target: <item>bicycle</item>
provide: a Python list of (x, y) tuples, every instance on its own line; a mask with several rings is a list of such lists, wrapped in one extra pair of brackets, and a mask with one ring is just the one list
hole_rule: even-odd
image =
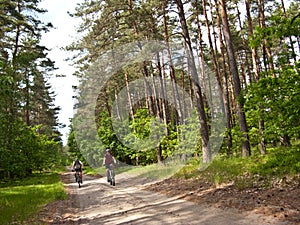
[(105, 167), (108, 169), (107, 174), (107, 181), (111, 184), (109, 185), (115, 186), (115, 178), (114, 167), (113, 169), (114, 165), (113, 164), (109, 164), (109, 165)]
[[(76, 171), (75, 175), (75, 179), (76, 181), (74, 182), (77, 182), (80, 189), (82, 182), (82, 180), (80, 175), (80, 171), (75, 169), (75, 173)], [(74, 170), (71, 171), (74, 172)]]

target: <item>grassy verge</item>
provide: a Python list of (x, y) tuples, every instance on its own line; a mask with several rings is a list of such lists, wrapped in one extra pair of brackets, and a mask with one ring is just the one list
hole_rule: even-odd
[(178, 171), (178, 166), (174, 165), (167, 165), (151, 164), (153, 165), (144, 166), (140, 166), (132, 167), (131, 170), (128, 170), (128, 173), (134, 174), (145, 178), (148, 178), (156, 180), (167, 178), (171, 176)]
[(83, 173), (87, 175), (95, 176), (99, 174), (101, 172), (97, 169), (94, 169), (88, 166), (85, 166), (84, 168), (84, 172)]
[[(183, 168), (180, 164), (167, 165), (169, 166), (154, 164), (146, 166), (116, 166), (116, 175), (125, 172), (146, 178), (159, 179), (163, 179), (172, 176), (176, 178), (194, 179), (213, 186), (218, 187), (224, 184), (233, 183), (237, 188), (242, 189), (255, 186), (266, 187), (274, 186), (274, 182), (276, 182), (286, 178), (300, 177), (300, 144), (288, 148), (284, 147), (274, 148), (268, 148), (268, 154), (265, 155), (255, 154), (250, 157), (245, 158), (237, 157), (227, 157), (219, 155), (213, 161), (205, 170), (199, 170), (201, 167), (201, 158), (195, 159), (191, 159)], [(85, 174), (95, 175), (100, 174), (105, 176), (105, 168), (101, 167), (96, 169), (85, 167)]]
[(0, 224), (6, 225), (7, 224), (21, 224), (30, 217), (34, 216), (41, 210), (43, 206), (55, 200), (61, 199), (65, 199), (66, 195), (64, 187), (56, 173), (44, 173), (40, 174), (35, 174), (31, 177), (27, 178), (23, 180), (15, 180), (4, 183), (0, 183)]
[(300, 172), (300, 145), (296, 145), (288, 148), (270, 148), (267, 155), (256, 155), (246, 158), (237, 158), (233, 157), (229, 158), (218, 156), (213, 161), (204, 171), (199, 171), (200, 160), (193, 159), (174, 176), (180, 178), (201, 180), (201, 182), (205, 182), (217, 187), (223, 184), (233, 183), (237, 188), (242, 189), (256, 186), (269, 188), (268, 187), (274, 186), (274, 183), (278, 182), (283, 179), (292, 179), (299, 176)]
[[(151, 178), (157, 180), (157, 179), (161, 179), (169, 177), (178, 171), (178, 165), (163, 165), (153, 164), (145, 166), (130, 166), (125, 164), (121, 164), (116, 166), (115, 170), (115, 174), (127, 173), (146, 178)], [(86, 166), (84, 171), (84, 175), (85, 174), (93, 176), (99, 175), (106, 176), (106, 171), (105, 167), (95, 168), (93, 168)]]

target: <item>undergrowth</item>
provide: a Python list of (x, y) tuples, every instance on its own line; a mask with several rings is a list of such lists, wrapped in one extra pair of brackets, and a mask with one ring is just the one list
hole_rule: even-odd
[(22, 179), (14, 180), (8, 182), (4, 182), (0, 183), (0, 224), (6, 225), (7, 224), (24, 224), (27, 219), (36, 215), (42, 208), (44, 206), (49, 203), (59, 199), (65, 199), (67, 196), (64, 187), (56, 173), (37, 173), (30, 177)]
[(285, 179), (287, 177), (292, 177), (299, 176), (300, 172), (300, 145), (294, 145), (296, 146), (289, 147), (269, 148), (267, 155), (259, 155), (257, 154), (246, 158), (236, 157), (217, 156), (207, 168), (203, 171), (199, 170), (199, 167), (201, 159), (193, 159), (173, 177), (180, 178), (201, 180), (201, 182), (205, 182), (211, 185), (218, 186), (231, 183), (240, 189), (257, 186), (262, 187), (269, 187), (274, 186), (274, 181)]

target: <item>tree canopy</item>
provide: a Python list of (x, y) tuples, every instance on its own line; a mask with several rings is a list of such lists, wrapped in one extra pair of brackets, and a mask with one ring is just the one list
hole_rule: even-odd
[[(77, 42), (69, 46), (67, 50), (80, 52), (75, 59), (80, 69), (78, 73), (83, 85), (79, 86), (79, 96), (85, 95), (83, 89), (86, 81), (91, 78), (87, 72), (91, 65), (99, 63), (98, 58), (110, 50), (116, 49), (123, 45), (134, 42), (139, 50), (146, 48), (143, 41), (148, 40), (163, 41), (166, 45), (166, 52), (158, 52), (154, 60), (140, 63), (132, 63), (114, 73), (98, 92), (97, 105), (95, 109), (95, 118), (98, 134), (103, 146), (90, 146), (89, 161), (93, 164), (101, 160), (103, 148), (110, 147), (118, 159), (129, 164), (145, 164), (160, 162), (172, 156), (181, 145), (179, 139), (183, 136), (182, 129), (193, 130), (193, 135), (198, 138), (195, 146), (190, 146), (194, 150), (175, 157), (201, 156), (204, 162), (210, 162), (218, 150), (214, 152), (214, 129), (212, 124), (216, 115), (210, 101), (220, 92), (220, 113), (226, 115), (226, 128), (221, 135), (220, 153), (246, 157), (252, 154), (266, 154), (268, 146), (280, 144), (288, 146), (299, 137), (299, 75), (299, 54), (300, 48), (299, 35), (300, 19), (298, 13), (300, 4), (296, 1), (261, 1), (227, 1), (221, 0), (177, 1), (99, 1), (95, 0), (79, 4), (72, 16), (83, 19), (77, 32), (83, 35)], [(146, 141), (151, 134), (154, 116), (163, 120), (165, 136), (156, 147)], [(113, 110), (119, 118), (123, 108), (127, 106), (130, 132), (125, 138), (125, 142), (120, 140), (118, 133), (127, 119), (119, 119), (119, 126), (114, 126)], [(176, 64), (176, 53), (171, 50), (171, 42), (184, 46), (188, 60), (188, 64)], [(195, 106), (194, 110), (188, 110), (187, 114), (195, 116), (196, 122), (190, 123), (182, 120), (181, 115), (187, 108), (183, 106), (191, 103)], [(164, 99), (167, 93), (166, 83), (172, 81), (175, 85), (171, 91), (174, 101), (174, 106)], [(145, 86), (130, 91), (133, 81), (144, 78)], [(189, 93), (191, 102), (182, 101), (184, 93)], [(130, 143), (133, 139), (137, 138), (142, 142), (134, 142), (138, 147), (131, 148)], [(126, 96), (126, 101), (118, 95), (121, 91)], [(215, 77), (217, 82), (213, 85), (211, 76)], [(74, 128), (72, 138), (76, 139), (76, 130)], [(145, 96), (137, 101), (138, 96)], [(104, 64), (97, 68), (105, 68)], [(154, 89), (148, 88), (155, 85)]]
[(59, 124), (57, 120), (57, 115), (60, 109), (53, 104), (55, 96), (50, 85), (47, 81), (50, 72), (55, 69), (54, 64), (47, 56), (48, 49), (40, 44), (41, 34), (52, 28), (51, 23), (45, 24), (40, 21), (37, 15), (46, 11), (38, 7), (39, 1), (35, 0), (29, 1), (13, 1), (1, 0), (0, 9), (1, 14), (0, 19), (1, 28), (0, 33), (0, 44), (1, 48), (0, 57), (0, 116), (1, 120), (0, 129), (0, 162), (1, 178), (28, 175), (34, 170), (41, 170), (51, 167), (59, 158), (61, 150), (61, 135), (58, 130)]

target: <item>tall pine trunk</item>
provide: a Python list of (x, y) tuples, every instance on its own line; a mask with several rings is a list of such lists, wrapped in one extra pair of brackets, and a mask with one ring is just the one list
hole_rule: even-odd
[(231, 111), (229, 94), (228, 77), (225, 52), (226, 52), (222, 33), (221, 20), (219, 11), (219, 7), (218, 0), (215, 0), (216, 9), (217, 23), (218, 29), (219, 41), (222, 59), (222, 65), (224, 81), (224, 85), (220, 86), (222, 87), (222, 94), (224, 103), (224, 107), (226, 116), (226, 125), (227, 133), (226, 131), (227, 137), (227, 153), (228, 155), (232, 155), (232, 145), (233, 147), (232, 140), (232, 116)]
[[(270, 71), (273, 76), (274, 77), (275, 77), (274, 70), (273, 56), (272, 55), (271, 49), (268, 44), (266, 39), (264, 38), (262, 42), (262, 46), (264, 55), (264, 61), (266, 66), (267, 64)], [(264, 9), (264, 1), (262, 0), (258, 0), (259, 17), (260, 27), (265, 30), (266, 29)], [(267, 66), (266, 67), (267, 69)]]
[[(290, 47), (292, 52), (292, 57), (295, 63), (297, 61), (297, 57), (296, 59), (297, 54), (296, 54), (292, 38), (291, 36), (287, 37), (289, 38)], [(285, 10), (284, 0), (281, 0), (281, 7), (283, 11), (284, 17), (287, 18), (286, 9)]]
[(180, 124), (181, 123), (184, 121), (182, 120), (183, 114), (183, 110), (182, 112), (183, 107), (182, 106), (184, 103), (181, 102), (179, 96), (179, 92), (176, 84), (177, 82), (176, 76), (175, 75), (175, 71), (172, 58), (172, 52), (171, 54), (169, 39), (170, 39), (168, 30), (167, 17), (165, 9), (166, 9), (166, 5), (164, 3), (163, 5), (163, 15), (164, 33), (164, 38), (166, 43), (168, 58), (169, 62), (170, 76), (172, 83), (172, 88), (174, 99), (174, 101), (178, 111), (178, 116), (180, 120)]
[[(243, 55), (241, 54), (241, 63), (243, 67), (243, 61), (245, 61), (245, 67), (244, 69), (246, 70), (244, 76), (244, 82), (245, 88), (247, 85), (247, 76), (249, 80), (251, 83), (251, 77), (252, 79), (250, 65), (248, 55), (248, 48), (245, 40), (244, 35), (241, 35), (241, 37), (244, 53), (243, 51), (244, 55), (245, 58), (242, 57)], [(241, 13), (237, 4), (236, 7), (238, 17), (238, 21), (241, 33), (243, 32), (242, 22), (240, 17)]]
[[(259, 74), (259, 63), (257, 53), (257, 49), (258, 48), (254, 47), (252, 48), (251, 49), (251, 53), (252, 61), (254, 76), (254, 80), (258, 80), (260, 75)], [(251, 38), (253, 35), (253, 29), (251, 13), (249, 0), (245, 0), (246, 12), (248, 24), (248, 36)], [(252, 78), (251, 80), (253, 80)]]
[[(256, 83), (260, 78), (260, 73), (258, 60), (257, 53), (257, 49), (258, 48), (255, 47), (251, 48), (251, 53), (253, 69), (254, 75), (254, 79), (253, 79)], [(260, 150), (261, 154), (265, 154), (266, 152), (266, 144), (264, 138), (264, 121), (261, 115), (260, 114), (259, 123), (260, 143)], [(249, 0), (245, 0), (246, 9), (246, 13), (248, 21), (248, 36), (251, 38), (253, 35), (253, 30), (251, 13)]]
[(243, 102), (242, 98), (243, 98), (241, 91), (241, 85), (236, 62), (231, 36), (231, 32), (230, 32), (228, 20), (225, 0), (220, 0), (222, 22), (223, 26), (223, 32), (227, 49), (227, 52), (229, 60), (229, 64), (232, 77), (233, 81), (234, 89), (235, 100), (236, 100), (237, 113), (239, 121), (240, 131), (241, 131), (243, 136), (242, 141), (242, 156), (245, 157), (250, 155), (251, 153), (248, 131), (245, 114), (243, 110)]
[(209, 144), (209, 130), (205, 113), (204, 104), (202, 93), (196, 68), (193, 52), (191, 44), (191, 41), (187, 25), (185, 15), (184, 8), (181, 0), (176, 0), (177, 7), (180, 21), (184, 39), (187, 47), (187, 51), (189, 59), (189, 64), (191, 71), (191, 75), (194, 82), (194, 84), (196, 88), (195, 92), (197, 103), (198, 116), (200, 123), (200, 130), (202, 142), (202, 150), (203, 158), (202, 158), (204, 163), (208, 163), (212, 160), (212, 156), (211, 151)]

